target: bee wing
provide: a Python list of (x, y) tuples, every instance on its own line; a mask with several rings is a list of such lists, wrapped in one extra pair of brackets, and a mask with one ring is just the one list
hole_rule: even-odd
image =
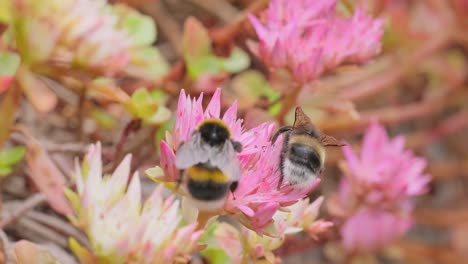
[(226, 175), (233, 181), (239, 181), (241, 174), (241, 169), (240, 164), (235, 151), (234, 147), (231, 142), (227, 141), (219, 151), (212, 151), (210, 157), (210, 162), (213, 166), (217, 167)]
[(190, 139), (182, 143), (177, 150), (175, 160), (175, 164), (178, 169), (185, 169), (199, 163), (203, 163), (208, 161), (210, 155), (207, 155), (207, 151), (205, 147), (201, 144), (201, 140), (199, 132), (195, 132), (191, 135)]

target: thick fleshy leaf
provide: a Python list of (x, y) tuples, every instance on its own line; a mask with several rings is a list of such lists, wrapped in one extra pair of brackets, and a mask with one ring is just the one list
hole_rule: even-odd
[(58, 101), (57, 97), (38, 76), (25, 67), (20, 67), (17, 73), (17, 78), (20, 85), (24, 93), (28, 99), (37, 111), (42, 112), (48, 112), (52, 110), (56, 105)]
[(138, 78), (143, 78), (149, 80), (153, 80), (157, 81), (161, 79), (169, 70), (169, 66), (157, 48), (153, 47), (141, 47), (130, 50), (130, 55), (131, 57), (130, 62), (124, 70), (128, 75)]
[(7, 166), (15, 164), (17, 162), (23, 158), (25, 153), (25, 148), (22, 146), (18, 146), (12, 148), (4, 149), (0, 151), (0, 166)]
[(7, 89), (10, 85), (14, 78), (14, 75), (18, 68), (20, 63), (20, 57), (16, 54), (14, 53), (1, 51), (0, 54), (0, 93), (1, 93)]
[(108, 100), (114, 101), (122, 104), (126, 104), (130, 102), (131, 99), (130, 96), (119, 87), (115, 84), (114, 80), (107, 78), (97, 78), (91, 82), (89, 86), (90, 90), (90, 96), (94, 96), (98, 95)]
[(25, 153), (25, 148), (22, 146), (19, 146), (11, 148), (0, 150), (0, 176), (5, 176), (11, 173), (12, 171), (12, 166), (23, 158)]
[(250, 58), (246, 52), (239, 48), (235, 47), (231, 52), (230, 56), (227, 58), (223, 59), (223, 69), (227, 72), (232, 73), (236, 73), (241, 71), (244, 70), (249, 67), (250, 63)]
[(21, 55), (22, 60), (25, 64), (30, 65), (47, 60), (51, 55), (56, 47), (58, 35), (54, 32), (52, 32), (49, 24), (45, 22), (40, 22), (36, 19), (28, 19), (23, 17), (23, 18), (16, 19), (14, 28), (16, 44)]
[(0, 167), (0, 177), (4, 176), (8, 176), (9, 175), (13, 172), (13, 169), (11, 167), (7, 166), (3, 167)]
[(57, 167), (41, 144), (33, 139), (29, 139), (26, 145), (27, 146), (26, 159), (29, 169), (29, 173), (30, 178), (35, 184), (39, 190), (45, 194), (49, 203), (53, 209), (62, 214), (67, 215), (72, 212), (70, 207), (65, 197), (64, 192), (66, 178)]
[(35, 244), (25, 240), (18, 241), (20, 242), (15, 243), (14, 250), (15, 259), (17, 264), (27, 264), (31, 263), (50, 264), (59, 264), (59, 262), (47, 251), (39, 246)]
[(194, 80), (199, 78), (203, 74), (211, 73), (213, 74), (220, 73), (223, 68), (223, 60), (211, 54), (207, 54), (209, 55), (194, 58), (190, 57), (186, 58), (187, 68), (189, 76)]
[(11, 16), (10, 8), (11, 2), (10, 0), (0, 0), (0, 22), (7, 22), (10, 20)]
[(160, 124), (170, 119), (171, 113), (169, 110), (158, 102), (162, 98), (154, 97), (147, 89), (139, 89), (133, 93), (131, 99), (131, 104), (126, 105), (127, 110), (131, 112), (135, 117), (142, 119), (145, 123), (154, 124)]
[(207, 248), (201, 252), (202, 256), (212, 264), (222, 264), (227, 263), (225, 264), (233, 263), (229, 257), (224, 249), (208, 248)]
[(139, 46), (151, 45), (156, 39), (157, 32), (155, 24), (152, 18), (143, 14), (139, 13), (125, 5), (119, 4), (115, 4), (112, 9), (120, 18), (118, 27), (125, 29), (130, 36), (134, 45)]
[(8, 89), (14, 78), (12, 77), (14, 76), (0, 76), (0, 94)]
[(207, 30), (197, 19), (193, 17), (189, 17), (185, 22), (184, 27), (183, 40), (183, 52), (185, 59), (189, 58), (196, 59), (207, 56), (207, 55), (211, 54), (211, 41)]
[(19, 66), (20, 62), (20, 57), (15, 53), (10, 52), (0, 51), (0, 76), (10, 76), (14, 75)]
[(144, 118), (144, 122), (150, 124), (160, 124), (165, 122), (169, 120), (171, 116), (171, 111), (167, 108), (163, 106), (160, 106), (153, 114)]
[(106, 129), (110, 129), (115, 128), (118, 122), (118, 120), (108, 112), (104, 111), (98, 107), (94, 107), (90, 112), (90, 115), (98, 125)]
[(265, 79), (264, 75), (257, 71), (253, 70), (248, 70), (234, 77), (231, 84), (231, 88), (236, 98), (238, 98), (238, 102), (239, 108), (243, 109), (252, 107), (262, 96), (266, 97), (269, 101), (276, 100), (280, 96), (279, 92), (273, 90), (266, 79)]

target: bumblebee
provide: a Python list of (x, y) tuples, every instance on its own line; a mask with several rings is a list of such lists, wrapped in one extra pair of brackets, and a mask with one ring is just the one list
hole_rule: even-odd
[(315, 127), (308, 116), (306, 116), (301, 108), (297, 107), (295, 111), (295, 120), (293, 126), (286, 126), (281, 128), (273, 135), (272, 142), (275, 142), (279, 135), (284, 134), (283, 144), (280, 159), (280, 165), (281, 175), (278, 184), (279, 189), (285, 179), (290, 185), (296, 185), (300, 188), (307, 188), (314, 182), (324, 169), (326, 155), (325, 146), (343, 146), (344, 144), (339, 142), (334, 138), (324, 134)]
[(198, 125), (187, 141), (181, 143), (176, 153), (175, 164), (180, 171), (179, 178), (179, 183), (183, 182), (187, 190), (192, 201), (200, 210), (209, 211), (215, 210), (223, 206), (229, 190), (234, 192), (241, 174), (240, 164), (236, 154), (242, 150), (242, 146), (240, 142), (234, 141), (227, 125), (222, 121), (218, 119), (207, 119)]

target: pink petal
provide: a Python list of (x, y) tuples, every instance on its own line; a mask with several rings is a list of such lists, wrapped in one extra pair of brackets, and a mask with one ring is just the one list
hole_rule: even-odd
[(205, 111), (205, 117), (208, 118), (218, 118), (220, 117), (221, 99), (221, 89), (219, 88), (217, 88), (211, 99), (211, 100), (207, 107)]
[(169, 181), (176, 181), (179, 176), (178, 175), (178, 170), (175, 165), (175, 154), (171, 147), (165, 142), (166, 141), (161, 140), (160, 145), (160, 165), (163, 170), (165, 174), (165, 178)]

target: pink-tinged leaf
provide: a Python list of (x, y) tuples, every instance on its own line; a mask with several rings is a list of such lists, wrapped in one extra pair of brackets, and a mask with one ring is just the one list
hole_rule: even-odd
[(22, 240), (14, 244), (14, 254), (16, 262), (14, 263), (20, 264), (39, 263), (50, 264), (57, 263), (57, 260), (48, 252), (46, 250), (35, 244), (25, 240)]
[(20, 67), (18, 71), (17, 76), (18, 82), (24, 93), (35, 109), (40, 112), (48, 112), (52, 110), (56, 105), (58, 100), (57, 97), (38, 76), (33, 73), (28, 69), (24, 67)]
[(45, 194), (49, 203), (54, 210), (64, 215), (68, 215), (72, 213), (72, 211), (65, 197), (64, 192), (66, 179), (54, 163), (48, 154), (40, 144), (40, 143), (31, 138), (27, 144), (26, 161), (29, 168), (29, 173), (28, 173), (32, 180), (39, 190)]
[(189, 17), (186, 21), (184, 25), (183, 41), (182, 46), (185, 59), (186, 58), (193, 58), (193, 59), (202, 57), (211, 53), (211, 41), (208, 32), (204, 26), (197, 19), (193, 17)]
[(8, 89), (9, 85), (10, 85), (19, 66), (20, 62), (20, 57), (15, 53), (10, 52), (0, 51), (0, 93), (1, 93)]
[(176, 180), (178, 176), (178, 170), (175, 165), (175, 154), (171, 147), (164, 141), (161, 141), (160, 146), (160, 152), (161, 150), (160, 159), (160, 165), (164, 172), (164, 178), (168, 181), (176, 181)]
[(7, 90), (11, 83), (13, 79), (13, 77), (11, 76), (0, 76), (0, 94)]
[(131, 98), (129, 95), (116, 85), (114, 80), (105, 78), (98, 78), (91, 83), (89, 87), (92, 92), (91, 95), (97, 95), (108, 100), (114, 101), (120, 103), (124, 105), (131, 103)]

